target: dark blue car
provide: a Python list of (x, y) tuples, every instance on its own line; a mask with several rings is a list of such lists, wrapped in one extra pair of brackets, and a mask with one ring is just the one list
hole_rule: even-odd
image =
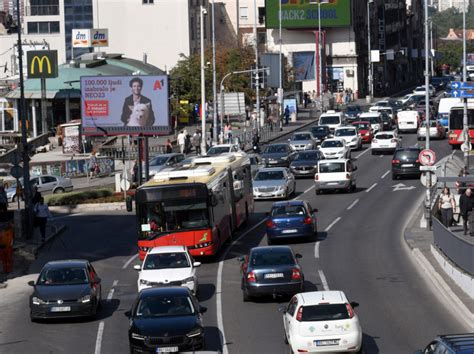
[(279, 202), (274, 203), (266, 221), (266, 231), (268, 244), (271, 245), (276, 239), (287, 238), (292, 238), (296, 237), (301, 238), (311, 238), (317, 235), (317, 221), (315, 213), (318, 209), (313, 209), (307, 201), (301, 200), (293, 200), (289, 201)]

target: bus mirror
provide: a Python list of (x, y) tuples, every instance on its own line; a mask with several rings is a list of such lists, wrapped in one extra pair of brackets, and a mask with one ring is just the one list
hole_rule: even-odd
[(131, 196), (127, 196), (126, 199), (126, 209), (129, 213), (130, 212), (133, 210), (132, 202), (132, 198)]
[(216, 195), (212, 194), (214, 195), (211, 195), (211, 205), (214, 207), (218, 205), (218, 201)]

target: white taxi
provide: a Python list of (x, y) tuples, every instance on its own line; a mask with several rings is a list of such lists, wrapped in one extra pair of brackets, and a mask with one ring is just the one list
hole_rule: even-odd
[(285, 340), (290, 346), (293, 353), (336, 352), (358, 352), (362, 345), (362, 329), (357, 315), (353, 309), (359, 305), (354, 302), (349, 303), (343, 291), (315, 291), (295, 294), (286, 307), (279, 310), (283, 313)]

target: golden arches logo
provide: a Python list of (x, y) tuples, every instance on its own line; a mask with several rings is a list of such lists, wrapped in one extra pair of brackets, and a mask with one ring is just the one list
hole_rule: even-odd
[(35, 72), (35, 63), (38, 62), (38, 71), (39, 73), (43, 73), (44, 63), (45, 60), (47, 64), (47, 73), (50, 74), (52, 73), (52, 69), (50, 59), (46, 56), (44, 55), (40, 58), (39, 56), (35, 56), (32, 60), (30, 66), (30, 73), (33, 75)]

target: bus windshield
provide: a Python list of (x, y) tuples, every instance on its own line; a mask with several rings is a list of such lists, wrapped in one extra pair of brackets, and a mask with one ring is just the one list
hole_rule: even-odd
[(186, 231), (196, 229), (209, 228), (209, 214), (206, 202), (197, 200), (187, 199), (182, 200), (167, 200), (159, 202), (152, 202), (141, 205), (141, 213), (140, 220), (142, 235), (143, 239), (150, 239), (163, 234)]

